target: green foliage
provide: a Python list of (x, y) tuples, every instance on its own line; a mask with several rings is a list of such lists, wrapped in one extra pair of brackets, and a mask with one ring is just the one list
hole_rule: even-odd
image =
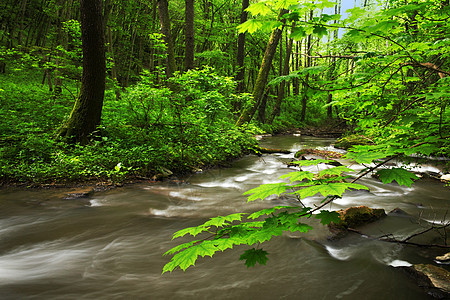
[[(200, 225), (180, 230), (174, 234), (174, 239), (188, 234), (194, 236), (203, 234), (203, 239), (192, 242), (183, 243), (166, 252), (172, 255), (177, 252), (165, 266), (163, 272), (172, 271), (178, 268), (184, 270), (195, 263), (198, 257), (211, 256), (217, 252), (232, 248), (236, 245), (253, 245), (269, 241), (274, 237), (282, 235), (283, 231), (306, 233), (314, 228), (300, 221), (304, 218), (308, 218), (315, 212), (321, 210), (315, 216), (322, 224), (326, 225), (332, 222), (339, 224), (340, 220), (338, 212), (321, 209), (326, 203), (319, 204), (316, 208), (304, 207), (300, 200), (320, 193), (325, 197), (322, 202), (341, 196), (347, 189), (368, 189), (365, 186), (351, 182), (345, 182), (345, 177), (340, 176), (342, 172), (354, 172), (349, 168), (340, 166), (315, 173), (300, 170), (281, 176), (280, 179), (290, 179), (290, 185), (284, 182), (265, 184), (245, 192), (244, 195), (248, 195), (248, 201), (259, 199), (263, 200), (272, 194), (295, 197), (300, 194), (298, 201), (299, 206), (277, 206), (256, 211), (249, 215), (242, 213), (216, 217)], [(247, 267), (253, 266), (257, 263), (266, 265), (268, 253), (262, 249), (253, 248), (241, 254), (241, 260), (245, 260)], [(323, 160), (318, 160), (298, 164), (303, 166), (316, 165), (331, 161)], [(341, 182), (329, 182), (330, 179), (343, 181)], [(261, 221), (253, 221), (261, 218)], [(211, 227), (216, 227), (215, 231)], [(324, 176), (329, 178), (323, 179)]]
[(257, 249), (253, 248), (248, 250), (247, 250), (240, 256), (240, 260), (245, 260), (245, 265), (248, 267), (252, 267), (256, 265), (256, 263), (258, 263), (265, 266), (268, 259), (267, 256), (268, 252), (267, 252), (262, 249)]
[(322, 220), (319, 222), (323, 224), (323, 225), (327, 225), (331, 223), (339, 224), (341, 219), (339, 213), (338, 213), (334, 211), (321, 210), (319, 214), (315, 215), (315, 218)]
[(274, 183), (272, 184), (266, 184), (250, 190), (244, 193), (244, 195), (252, 194), (252, 195), (248, 197), (247, 201), (250, 202), (259, 199), (263, 200), (267, 197), (271, 195), (275, 194), (278, 196), (286, 191), (287, 187), (285, 183)]
[(392, 168), (390, 169), (382, 169), (377, 171), (378, 176), (379, 174), (380, 180), (385, 184), (393, 182), (391, 181), (395, 181), (400, 185), (404, 185), (410, 187), (412, 187), (411, 186), (413, 182), (413, 178), (414, 180), (418, 179), (418, 177), (412, 173), (404, 169), (400, 168)]
[(0, 126), (0, 161), (1, 165), (0, 180), (6, 182), (45, 183), (96, 180), (119, 182), (135, 177), (156, 178), (163, 176), (170, 171), (180, 173), (220, 162), (240, 155), (256, 143), (251, 135), (235, 128), (233, 118), (228, 109), (236, 97), (234, 93), (234, 83), (230, 78), (217, 75), (212, 69), (205, 68), (178, 75), (172, 79), (174, 87), (178, 89), (176, 93), (166, 88), (154, 84), (152, 73), (142, 77), (142, 81), (122, 94), (122, 100), (117, 101), (113, 90), (108, 90), (105, 97), (102, 125), (96, 133), (92, 143), (84, 146), (77, 145), (70, 147), (54, 140), (54, 132), (70, 112), (76, 92), (76, 85), (69, 85), (56, 97), (43, 86), (37, 84), (39, 74), (33, 71), (26, 72), (22, 71), (12, 74), (0, 74), (3, 84), (0, 93), (0, 115), (4, 121)]

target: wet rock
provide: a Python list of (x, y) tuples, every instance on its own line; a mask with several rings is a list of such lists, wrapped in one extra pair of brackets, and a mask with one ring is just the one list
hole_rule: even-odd
[(339, 239), (346, 236), (348, 232), (348, 230), (353, 229), (378, 220), (386, 215), (384, 209), (373, 209), (366, 206), (359, 206), (357, 207), (351, 207), (344, 210), (338, 211), (338, 212), (342, 221), (338, 224), (332, 222), (328, 226), (329, 230), (332, 235), (328, 238), (331, 240)]
[(389, 215), (406, 216), (411, 216), (408, 213), (403, 210), (399, 208), (396, 208), (392, 210), (387, 214)]
[(444, 264), (450, 263), (450, 252), (447, 253), (441, 256), (437, 256), (436, 259), (439, 263), (446, 263)]
[(83, 188), (77, 189), (71, 192), (66, 194), (63, 198), (65, 200), (72, 200), (86, 198), (90, 197), (93, 193), (94, 192), (93, 188), (89, 187), (87, 188)]
[(449, 299), (450, 295), (450, 272), (440, 267), (428, 264), (419, 264), (408, 267), (398, 267), (407, 273), (417, 284), (425, 290), (428, 294), (437, 299)]
[(450, 174), (444, 174), (446, 175), (442, 175), (440, 178), (441, 181), (446, 183), (450, 183)]
[(346, 228), (354, 228), (376, 221), (385, 216), (386, 216), (384, 209), (373, 209), (366, 206), (360, 206), (356, 207), (351, 207), (344, 210), (337, 211), (340, 215), (341, 220), (340, 226), (344, 226)]

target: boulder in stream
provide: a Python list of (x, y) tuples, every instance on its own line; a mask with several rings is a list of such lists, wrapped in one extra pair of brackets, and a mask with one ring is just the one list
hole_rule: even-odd
[(344, 210), (339, 210), (338, 212), (340, 216), (341, 222), (338, 224), (333, 223), (333, 222), (328, 225), (332, 235), (329, 239), (335, 239), (343, 237), (348, 233), (348, 229), (353, 229), (378, 220), (387, 215), (383, 209), (373, 209), (366, 206), (359, 206), (357, 207), (351, 207)]
[(348, 228), (354, 228), (376, 221), (385, 216), (386, 216), (384, 209), (373, 209), (366, 206), (359, 206), (357, 207), (351, 207), (344, 210), (337, 211), (339, 212), (342, 222), (338, 225)]
[(418, 285), (424, 289), (428, 294), (437, 299), (450, 299), (450, 272), (440, 267), (429, 264), (418, 264), (408, 267), (398, 267), (405, 271), (412, 279), (416, 281)]

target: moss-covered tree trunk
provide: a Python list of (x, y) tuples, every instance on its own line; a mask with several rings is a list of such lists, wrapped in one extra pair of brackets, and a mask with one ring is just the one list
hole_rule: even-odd
[(100, 123), (105, 89), (105, 76), (106, 72), (105, 57), (104, 32), (102, 0), (80, 0), (81, 24), (81, 32), (83, 55), (83, 69), (81, 90), (69, 118), (61, 128), (58, 135), (69, 142), (78, 142), (85, 143), (88, 139), (89, 135), (94, 131)]
[[(245, 54), (245, 33), (240, 33), (238, 37), (238, 44), (236, 62), (236, 77), (235, 77), (237, 84), (237, 92), (240, 93), (244, 92), (245, 88), (244, 80), (245, 76), (244, 62)], [(249, 5), (249, 0), (242, 0), (242, 11), (240, 17), (240, 25), (246, 22), (248, 17), (248, 13), (246, 10)]]
[[(275, 117), (280, 115), (281, 105), (282, 102), (285, 97), (286, 83), (287, 82), (283, 81), (280, 84), (277, 96), (277, 100), (276, 101), (270, 118), (269, 122), (271, 125)], [(286, 56), (283, 67), (282, 74), (280, 75), (288, 75), (290, 70), (290, 59), (292, 51), (293, 45), (293, 39), (289, 39), (286, 49)], [(294, 29), (295, 24), (291, 25)]]
[[(267, 81), (273, 58), (276, 52), (277, 46), (282, 34), (283, 29), (277, 28), (272, 31), (272, 32), (268, 43), (266, 47), (265, 53), (261, 64), (255, 84), (252, 95), (253, 100), (253, 104), (243, 110), (235, 126), (241, 126), (246, 123), (250, 122), (258, 107), (264, 94)], [(283, 9), (280, 13), (280, 18), (289, 11)]]
[(166, 52), (167, 50), (166, 65), (166, 73), (167, 77), (171, 77), (174, 72), (175, 72), (176, 68), (175, 56), (174, 51), (174, 45), (171, 31), (171, 27), (169, 11), (168, 7), (169, 5), (167, 0), (158, 0), (158, 7), (160, 23), (161, 27), (161, 31), (164, 36), (163, 37), (167, 47)]

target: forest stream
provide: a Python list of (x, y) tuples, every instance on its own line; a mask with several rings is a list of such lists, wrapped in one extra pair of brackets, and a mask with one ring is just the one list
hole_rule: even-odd
[[(263, 183), (277, 182), (279, 176), (294, 170), (283, 163), (292, 159), (295, 151), (305, 147), (339, 151), (331, 146), (333, 139), (298, 136), (278, 136), (261, 139), (261, 147), (290, 149), (293, 154), (266, 154), (260, 157), (251, 154), (233, 162), (230, 168), (213, 169), (192, 175), (180, 182), (140, 183), (102, 192), (97, 192), (86, 198), (63, 199), (71, 191), (62, 189), (34, 190), (4, 189), (0, 195), (0, 299), (257, 299), (431, 299), (428, 295), (403, 272), (393, 266), (433, 262), (433, 258), (446, 252), (442, 249), (434, 250), (385, 242), (352, 233), (344, 238), (332, 241), (327, 239), (328, 230), (312, 217), (308, 222), (315, 228), (307, 234), (285, 234), (270, 241), (263, 248), (270, 253), (267, 265), (248, 268), (238, 258), (249, 246), (240, 247), (202, 259), (184, 272), (179, 270), (161, 275), (164, 264), (170, 260), (170, 256), (162, 257), (163, 253), (183, 241), (171, 240), (172, 233), (185, 227), (198, 225), (215, 216), (241, 212), (249, 212), (278, 205), (295, 205), (295, 199), (270, 197), (264, 201), (247, 202), (242, 193)], [(449, 208), (449, 192), (440, 181), (429, 179), (419, 180), (409, 188), (394, 183), (385, 185), (368, 175), (359, 182), (369, 187), (370, 191), (351, 191), (335, 201), (331, 209), (338, 209), (361, 205), (385, 209), (388, 214), (386, 218), (360, 228), (361, 232), (375, 236), (391, 233), (405, 237), (422, 230), (425, 221), (415, 222), (418, 216), (429, 222), (442, 222)], [(309, 206), (320, 202), (319, 196), (305, 202)], [(421, 171), (440, 171), (432, 167), (421, 166)], [(407, 214), (388, 213), (398, 207)], [(363, 166), (351, 166), (356, 170)]]

